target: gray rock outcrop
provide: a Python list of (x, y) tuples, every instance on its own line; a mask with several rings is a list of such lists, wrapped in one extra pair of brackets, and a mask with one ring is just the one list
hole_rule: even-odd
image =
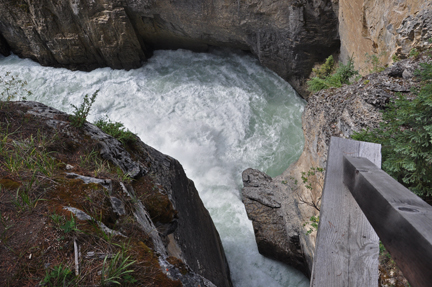
[[(74, 0), (64, 1), (42, 0), (31, 1), (23, 0), (0, 0), (0, 48), (3, 54), (10, 50), (17, 55), (35, 60), (43, 65), (58, 66), (86, 70), (106, 66), (118, 69), (129, 69), (139, 67), (151, 54), (154, 49), (175, 49), (182, 48), (205, 52), (210, 46), (229, 47), (249, 51), (256, 55), (262, 64), (289, 81), (296, 90), (304, 95), (308, 94), (304, 86), (304, 80), (309, 74), (314, 63), (322, 60), (339, 48), (337, 25), (337, 17), (331, 0), (224, 1), (220, 0), (211, 1), (103, 0), (92, 1)], [(1, 41), (3, 36), (7, 45), (3, 45)]]

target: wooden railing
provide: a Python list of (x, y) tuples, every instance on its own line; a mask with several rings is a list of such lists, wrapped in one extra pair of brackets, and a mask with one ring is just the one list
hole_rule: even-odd
[(349, 287), (354, 286), (369, 287), (378, 286), (378, 265), (379, 243), (378, 236), (412, 287), (425, 286), (432, 287), (432, 207), (381, 170), (381, 145), (332, 137), (330, 143), (322, 201), (319, 227), (310, 286), (319, 287)]

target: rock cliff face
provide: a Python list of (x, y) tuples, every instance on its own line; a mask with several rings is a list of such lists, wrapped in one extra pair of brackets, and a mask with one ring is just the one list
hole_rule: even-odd
[(432, 45), (428, 40), (432, 37), (432, 3), (428, 0), (405, 0), (401, 1), (381, 0), (339, 0), (339, 31), (341, 42), (341, 58), (345, 61), (349, 56), (354, 56), (355, 67), (360, 70), (366, 75), (372, 67), (371, 57), (374, 56), (378, 58), (379, 64), (383, 66), (393, 62), (392, 57), (395, 56), (401, 59), (406, 58), (414, 47), (418, 52), (422, 52)]
[[(243, 175), (243, 199), (248, 215), (253, 222), (257, 243), (266, 247), (259, 249), (262, 254), (282, 261), (297, 267), (306, 274), (310, 274), (314, 253), (316, 237), (316, 230), (311, 227), (310, 217), (319, 215), (318, 210), (311, 206), (311, 202), (319, 206), (324, 176), (310, 176), (308, 182), (312, 188), (307, 188), (302, 182), (302, 171), (307, 175), (311, 167), (326, 167), (327, 154), (330, 137), (335, 136), (347, 138), (355, 131), (360, 131), (364, 128), (372, 128), (377, 127), (381, 119), (380, 110), (398, 93), (410, 94), (411, 88), (419, 84), (413, 76), (415, 70), (419, 68), (419, 62), (428, 61), (428, 56), (420, 56), (419, 58), (404, 60), (380, 73), (372, 74), (364, 77), (352, 85), (320, 91), (310, 97), (302, 118), (305, 141), (304, 150), (298, 161), (287, 169), (282, 175), (272, 178), (258, 171), (244, 170)], [(281, 253), (275, 256), (275, 250)], [(310, 229), (312, 233), (307, 234)]]
[[(218, 233), (208, 212), (205, 208), (192, 181), (187, 178), (182, 167), (178, 161), (153, 149), (138, 139), (126, 146), (88, 122), (81, 128), (72, 127), (67, 114), (35, 102), (0, 102), (0, 132), (1, 136), (0, 169), (0, 208), (3, 223), (15, 227), (10, 230), (2, 225), (2, 241), (7, 237), (9, 249), (1, 248), (0, 253), (2, 267), (0, 273), (0, 282), (11, 282), (11, 286), (38, 285), (33, 281), (18, 277), (20, 267), (28, 258), (17, 257), (10, 250), (34, 250), (32, 261), (33, 280), (40, 280), (49, 264), (53, 264), (53, 258), (62, 258), (66, 265), (71, 261), (70, 250), (62, 250), (45, 243), (48, 241), (61, 242), (65, 246), (71, 246), (70, 241), (77, 240), (82, 249), (81, 266), (81, 284), (87, 280), (98, 280), (95, 272), (99, 271), (104, 257), (114, 252), (115, 248), (121, 244), (131, 250), (129, 256), (135, 260), (133, 276), (146, 286), (232, 286), (229, 269)], [(23, 213), (10, 202), (26, 184), (29, 173), (33, 175), (33, 187), (26, 192), (30, 198), (45, 198)], [(72, 240), (70, 233), (60, 234), (61, 229), (50, 224), (53, 213), (68, 216), (68, 212), (74, 214), (82, 232), (77, 232)], [(36, 168), (46, 164), (46, 160), (35, 167), (29, 164), (11, 169), (8, 164), (22, 153), (33, 162), (44, 156), (33, 159), (33, 155), (44, 152), (53, 160), (49, 167), (45, 167), (42, 174)], [(102, 251), (102, 261), (94, 258), (95, 250)], [(32, 238), (29, 242), (28, 235), (29, 230)], [(11, 224), (15, 219), (19, 224)], [(17, 195), (16, 202), (20, 203)], [(39, 142), (33, 147), (35, 141)]]
[[(0, 0), (0, 49), (8, 49), (19, 56), (33, 59), (44, 65), (58, 66), (87, 70), (103, 66), (128, 69), (140, 66), (142, 61), (148, 59), (153, 49), (172, 49), (183, 48), (204, 51), (210, 46), (229, 47), (250, 51), (257, 56), (261, 63), (289, 81), (300, 94), (305, 94), (304, 81), (316, 61), (321, 61), (340, 47), (337, 29), (337, 16), (333, 9), (334, 4), (329, 0), (283, 0), (195, 1), (183, 0), (179, 1), (131, 0), (98, 0), (94, 1), (74, 0), (64, 1), (42, 0), (33, 1), (21, 0)], [(2, 44), (2, 36), (8, 45)]]

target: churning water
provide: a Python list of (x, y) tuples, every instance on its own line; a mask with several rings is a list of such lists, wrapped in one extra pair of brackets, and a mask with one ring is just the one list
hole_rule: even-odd
[(236, 287), (309, 286), (308, 279), (295, 270), (259, 255), (256, 245), (252, 225), (248, 219), (240, 195), (242, 171), (249, 167), (260, 169), (273, 176), (278, 175), (300, 156), (304, 141), (301, 126), (301, 114), (305, 104), (288, 84), (272, 72), (262, 67), (252, 56), (238, 52), (226, 51), (216, 51), (207, 54), (179, 50), (175, 51), (156, 51), (153, 57), (141, 68), (128, 71), (103, 68), (88, 72), (73, 72), (68, 70), (43, 67), (29, 60), (22, 60), (15, 56), (0, 57), (0, 76), (9, 71), (28, 81), (27, 88), (34, 93), (28, 100), (36, 100), (69, 113), (73, 111), (71, 104), (79, 105), (84, 95), (100, 90), (88, 121), (94, 121), (106, 115), (112, 120), (122, 122), (127, 128), (136, 133), (146, 143), (180, 161), (189, 177), (194, 181), (204, 203), (211, 215), (221, 237), (231, 270), (233, 282)]

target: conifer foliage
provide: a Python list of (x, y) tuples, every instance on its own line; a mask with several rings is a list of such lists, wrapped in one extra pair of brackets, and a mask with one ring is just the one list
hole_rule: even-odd
[(432, 64), (421, 64), (422, 69), (416, 73), (423, 81), (422, 87), (413, 92), (417, 95), (411, 100), (401, 95), (383, 111), (383, 121), (378, 129), (370, 131), (364, 131), (353, 136), (354, 139), (379, 143), (382, 143), (383, 163), (383, 169), (389, 174), (415, 193), (421, 196), (432, 196)]

